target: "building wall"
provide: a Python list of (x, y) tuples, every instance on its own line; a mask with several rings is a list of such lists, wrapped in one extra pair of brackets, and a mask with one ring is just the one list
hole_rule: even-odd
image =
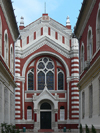
[[(59, 129), (64, 127), (64, 126), (68, 127), (72, 129), (77, 129), (79, 116), (79, 96), (78, 87), (76, 86), (78, 82), (79, 70), (78, 49), (78, 43), (77, 39), (73, 38), (70, 37), (71, 32), (71, 28), (70, 30), (63, 26), (58, 23), (50, 18), (51, 20), (50, 24), (49, 25), (49, 20), (44, 23), (45, 22), (41, 18), (38, 20), (27, 26), (22, 28), (20, 27), (21, 40), (17, 40), (15, 49), (16, 53), (15, 62), (16, 62), (15, 66), (15, 70), (16, 82), (17, 86), (15, 94), (15, 111), (16, 125), (20, 127), (21, 128), (23, 128), (23, 124), (28, 129), (34, 129), (34, 131), (38, 131), (41, 127), (39, 126), (41, 125), (40, 120), (40, 114), (41, 110), (40, 107), (42, 103), (47, 101), (51, 105), (52, 109), (52, 119), (51, 128), (56, 131)], [(45, 85), (43, 90), (38, 90), (37, 75), (37, 63), (39, 59), (44, 58), (42, 57), (47, 57), (51, 59), (54, 63), (55, 68), (54, 69), (54, 78), (55, 76), (54, 85), (54, 90), (48, 90)], [(57, 68), (59, 68), (63, 70), (64, 74), (64, 90), (58, 90), (57, 87)], [(28, 71), (33, 68), (34, 68), (34, 90), (28, 90), (27, 81), (27, 75)], [(27, 120), (27, 108), (29, 105), (32, 109), (32, 118), (31, 120)], [(65, 115), (63, 120), (60, 119), (60, 107), (63, 106)], [(40, 19), (43, 21), (42, 23), (40, 23)], [(38, 27), (37, 25), (38, 22)]]
[[(100, 16), (98, 15), (100, 11), (100, 1), (98, 0), (94, 2), (93, 1), (89, 2), (91, 3), (91, 9), (88, 9), (90, 15), (85, 17), (86, 19), (83, 23), (87, 22), (86, 25), (82, 24), (82, 30), (84, 26), (84, 30), (80, 38), (80, 46), (79, 44), (80, 54), (80, 80), (78, 85), (79, 87), (80, 93), (79, 91), (80, 99), (79, 97), (80, 101), (80, 124), (82, 124), (84, 131), (86, 127), (85, 128), (86, 123), (91, 130), (92, 125), (95, 127), (98, 133), (100, 132), (100, 124), (99, 126), (100, 120), (100, 99), (100, 91), (99, 76), (100, 70), (99, 72), (100, 62), (99, 64), (100, 46), (96, 43), (98, 42), (97, 32), (97, 30), (99, 34), (99, 23), (97, 29), (97, 20), (100, 21), (98, 18), (100, 18)], [(91, 58), (89, 58), (90, 44), (92, 44), (91, 53)], [(92, 87), (92, 100), (90, 97), (91, 94), (90, 89), (91, 85)], [(89, 36), (91, 33), (90, 42), (89, 44)], [(82, 45), (84, 50), (83, 51), (83, 56), (82, 53)], [(84, 61), (82, 63), (82, 61), (84, 57)], [(92, 111), (92, 112), (90, 111), (91, 109)], [(81, 30), (80, 33), (81, 35)], [(91, 116), (90, 114), (91, 112)], [(85, 11), (85, 8), (84, 9)]]

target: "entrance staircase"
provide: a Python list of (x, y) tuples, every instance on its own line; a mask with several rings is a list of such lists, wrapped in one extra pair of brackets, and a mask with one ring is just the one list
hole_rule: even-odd
[(38, 130), (38, 132), (54, 132), (54, 130), (50, 129), (42, 129)]

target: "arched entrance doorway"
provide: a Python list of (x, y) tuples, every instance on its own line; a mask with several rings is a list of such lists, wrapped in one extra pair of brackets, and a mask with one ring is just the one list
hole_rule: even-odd
[(51, 129), (51, 105), (49, 103), (45, 102), (41, 104), (40, 109), (40, 128), (43, 129)]

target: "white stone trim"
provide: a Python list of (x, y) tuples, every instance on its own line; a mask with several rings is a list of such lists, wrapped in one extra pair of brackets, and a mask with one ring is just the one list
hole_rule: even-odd
[(20, 95), (20, 92), (15, 92), (15, 95)]
[(79, 119), (79, 115), (73, 115), (70, 117), (74, 118), (78, 117)]
[(15, 109), (20, 109), (20, 106), (15, 106)]
[(71, 62), (79, 62), (79, 59), (72, 59)]
[(20, 63), (20, 60), (19, 59), (15, 59), (15, 63), (16, 62)]
[(20, 115), (15, 115), (15, 118), (20, 118)]
[(78, 94), (79, 96), (79, 92), (71, 92), (72, 96), (74, 94)]
[(69, 70), (68, 66), (61, 56), (60, 56), (57, 54), (51, 52), (45, 51), (41, 52), (39, 52), (35, 54), (32, 55), (32, 56), (28, 58), (23, 67), (22, 74), (23, 77), (25, 77), (25, 71), (29, 63), (35, 58), (41, 55), (44, 55), (45, 54), (54, 56), (61, 61), (66, 69), (67, 78), (68, 76), (69, 78)]
[(72, 111), (72, 113), (79, 113), (79, 111)]
[(20, 104), (20, 101), (15, 101), (15, 104)]
[(72, 74), (70, 75), (72, 76), (79, 76), (79, 73), (74, 73)]
[(77, 83), (71, 83), (72, 86), (75, 85), (79, 84)]
[(79, 108), (79, 106), (73, 106), (70, 108), (74, 109), (75, 108)]
[(20, 100), (20, 97), (15, 97), (15, 100)]
[(20, 90), (20, 88), (18, 87), (16, 88), (14, 89), (16, 90)]
[(18, 71), (20, 72), (20, 69), (16, 68), (15, 67), (15, 72)]
[(15, 111), (15, 113), (20, 113), (20, 111)]
[(19, 86), (20, 86), (20, 83), (15, 83)]
[(79, 101), (73, 101), (70, 103), (75, 104), (79, 104)]
[(79, 67), (79, 64), (72, 64), (71, 67)]
[(78, 96), (75, 96), (71, 97), (71, 99), (79, 99), (79, 97)]
[(15, 67), (20, 67), (20, 64), (15, 64)]
[(15, 73), (15, 77), (16, 76), (20, 77), (20, 73)]
[(71, 90), (78, 90), (78, 87), (72, 87)]
[(74, 71), (78, 71), (79, 73), (79, 69), (78, 68), (74, 68), (70, 70), (73, 72)]

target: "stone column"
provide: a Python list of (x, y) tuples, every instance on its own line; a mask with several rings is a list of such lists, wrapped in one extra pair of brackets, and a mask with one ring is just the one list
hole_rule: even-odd
[(69, 120), (69, 81), (67, 81), (67, 120)]
[(54, 131), (57, 132), (58, 132), (58, 109), (54, 109), (55, 119), (55, 124)]
[(38, 132), (39, 126), (39, 122), (38, 124), (37, 119), (38, 109), (34, 109), (34, 132)]
[(25, 96), (24, 91), (24, 81), (22, 81), (22, 113), (23, 111), (22, 119), (25, 120), (24, 111), (24, 94)]

